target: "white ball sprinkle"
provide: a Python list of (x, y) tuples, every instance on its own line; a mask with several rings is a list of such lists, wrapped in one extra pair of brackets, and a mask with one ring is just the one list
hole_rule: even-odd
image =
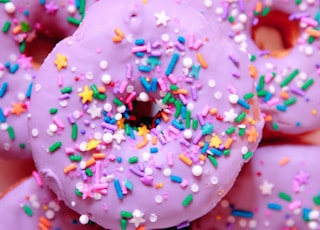
[(112, 80), (111, 76), (109, 74), (105, 74), (103, 75), (102, 75), (101, 79), (104, 84), (110, 84), (110, 83)]
[(184, 138), (189, 139), (193, 138), (192, 137), (192, 133), (193, 135), (192, 131), (193, 130), (188, 129), (184, 130), (184, 134), (183, 132)]
[(79, 217), (79, 222), (83, 225), (85, 225), (89, 223), (89, 217), (86, 215), (84, 214)]
[(106, 60), (102, 60), (100, 63), (100, 67), (102, 70), (106, 70), (108, 67), (108, 62)]
[(192, 170), (192, 174), (197, 177), (202, 175), (203, 171), (203, 169), (200, 165), (196, 165), (194, 166), (193, 166)]
[(108, 144), (112, 142), (113, 138), (113, 135), (110, 133), (104, 133), (102, 139), (104, 142)]
[(5, 10), (8, 14), (12, 14), (16, 11), (16, 7), (15, 6), (12, 2), (9, 2), (5, 4)]

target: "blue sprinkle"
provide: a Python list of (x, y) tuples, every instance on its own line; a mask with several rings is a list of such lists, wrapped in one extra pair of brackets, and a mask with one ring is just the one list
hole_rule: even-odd
[(40, 4), (43, 5), (45, 4), (45, 0), (39, 0)]
[(238, 104), (246, 109), (250, 109), (251, 107), (247, 102), (241, 99), (239, 99), (238, 102)]
[(6, 118), (3, 113), (1, 106), (0, 108), (0, 122), (4, 123), (5, 121), (6, 123)]
[(170, 178), (172, 182), (181, 183), (182, 182), (182, 178), (178, 176), (172, 175), (171, 174)]
[(120, 181), (116, 179), (114, 181), (114, 185), (117, 195), (119, 199), (123, 199), (123, 194), (121, 188)]
[(150, 148), (150, 153), (158, 153), (158, 148), (157, 147), (154, 147)]
[(157, 92), (157, 85), (158, 79), (156, 78), (152, 78), (151, 83), (151, 91), (153, 92)]
[(175, 66), (177, 63), (179, 58), (179, 54), (178, 53), (174, 53), (168, 66), (166, 72), (165, 71), (166, 76), (168, 76), (172, 73), (174, 68), (175, 68)]
[(117, 120), (114, 118), (113, 118), (108, 122), (111, 124), (116, 124)]
[(172, 120), (171, 125), (172, 123), (172, 127), (173, 126), (179, 130), (182, 131), (186, 128), (185, 127), (177, 121), (176, 120)]
[(264, 102), (268, 102), (272, 97), (272, 94), (271, 93), (267, 93), (267, 95), (265, 96), (263, 100)]
[(181, 115), (182, 119), (186, 119), (186, 106), (181, 106)]
[(130, 125), (129, 130), (129, 135), (131, 139), (135, 140), (135, 136), (133, 132), (133, 129)]
[(136, 39), (135, 41), (135, 45), (144, 45), (145, 44), (145, 40), (143, 39)]
[(301, 126), (301, 122), (296, 122), (296, 126), (299, 127)]
[(213, 155), (218, 156), (220, 156), (224, 153), (220, 150), (215, 148), (211, 148), (210, 151)]
[(19, 68), (19, 66), (16, 62), (14, 65), (10, 66), (9, 72), (11, 73), (15, 73)]
[(282, 206), (278, 204), (274, 203), (270, 203), (266, 206), (270, 209), (280, 211), (282, 208)]
[(31, 97), (31, 95), (33, 83), (31, 82), (28, 87), (26, 94), (26, 97), (29, 98)]
[(121, 157), (117, 157), (116, 160), (119, 164), (120, 163), (122, 162), (122, 158)]
[(10, 63), (9, 62), (5, 62), (4, 66), (7, 68), (10, 68)]
[(144, 52), (136, 52), (135, 55), (140, 58), (144, 56)]
[(205, 142), (203, 147), (201, 149), (201, 154), (205, 154), (207, 151), (209, 147), (209, 143), (207, 142)]
[[(80, 0), (75, 0), (75, 5), (78, 10), (80, 6)], [(43, 0), (44, 2), (46, 1), (44, 0)]]
[(130, 117), (130, 114), (129, 116), (128, 112), (125, 112), (122, 114), (127, 121)]
[(151, 86), (148, 81), (147, 81), (145, 77), (140, 77), (140, 82), (144, 88), (145, 88), (146, 92), (150, 92), (151, 90)]
[(139, 71), (149, 73), (147, 72), (151, 72), (151, 67), (149, 66), (143, 65), (139, 65), (138, 68)]
[(234, 210), (236, 209), (232, 210), (231, 214), (234, 216), (238, 217), (249, 218), (253, 218), (254, 215), (253, 212), (242, 210)]
[(133, 190), (133, 183), (127, 179), (124, 184), (125, 187), (131, 191)]
[(23, 13), (25, 17), (28, 17), (30, 14), (31, 13), (27, 10), (26, 9)]
[(284, 112), (288, 109), (287, 108), (285, 105), (277, 105), (276, 108), (278, 110)]
[(0, 90), (0, 97), (1, 99), (4, 95), (6, 91), (8, 86), (8, 82), (4, 82), (1, 87)]
[(183, 44), (185, 43), (185, 38), (181, 36), (178, 36), (178, 41)]

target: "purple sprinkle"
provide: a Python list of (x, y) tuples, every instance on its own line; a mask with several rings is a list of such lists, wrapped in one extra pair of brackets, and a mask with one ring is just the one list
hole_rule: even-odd
[(200, 130), (194, 138), (193, 140), (193, 144), (196, 144), (194, 145), (198, 144), (198, 143), (202, 137), (202, 131)]
[(270, 53), (270, 51), (268, 50), (259, 50), (258, 53), (259, 58), (260, 57), (265, 55), (269, 55)]
[(153, 181), (153, 177), (145, 175), (144, 176), (140, 178), (141, 182), (145, 185), (148, 186), (152, 186)]
[(175, 46), (179, 51), (184, 51), (185, 49), (184, 45), (178, 42), (177, 43), (176, 41)]
[(229, 3), (225, 2), (223, 4), (223, 11), (222, 18), (223, 20), (227, 19), (229, 11)]
[(101, 122), (101, 127), (104, 128), (109, 129), (113, 131), (117, 130), (117, 126), (116, 125), (112, 125), (105, 122), (103, 122), (102, 124)]
[(159, 50), (152, 50), (150, 54), (152, 55), (150, 56), (153, 56), (158, 57), (162, 55), (162, 52)]
[(176, 226), (177, 229), (182, 229), (190, 226), (190, 222), (188, 221), (186, 221)]
[(199, 122), (202, 127), (205, 123), (204, 119), (201, 113), (198, 113), (197, 116)]
[(197, 99), (197, 91), (195, 86), (194, 85), (191, 87), (191, 91), (192, 99), (196, 101)]
[(240, 74), (236, 72), (232, 72), (232, 76), (236, 78), (240, 78)]
[(131, 79), (132, 77), (132, 65), (131, 64), (127, 64), (127, 66), (126, 71), (127, 69), (126, 74), (128, 79)]
[(290, 88), (291, 92), (292, 92), (297, 95), (302, 96), (306, 95), (305, 94), (305, 92), (297, 87), (293, 86), (291, 87)]
[(186, 105), (187, 104), (187, 100), (185, 96), (183, 94), (179, 94), (179, 97), (183, 104)]
[(65, 93), (61, 95), (60, 95), (58, 99), (61, 100), (69, 99), (70, 98), (70, 94), (69, 93)]
[(182, 138), (180, 141), (180, 143), (186, 146), (187, 147), (191, 146), (190, 145), (190, 144), (186, 139)]
[(70, 124), (74, 124), (75, 122), (75, 120), (71, 114), (70, 113), (67, 117)]
[(86, 181), (88, 179), (88, 175), (87, 177), (85, 170), (81, 170), (81, 174), (82, 180)]
[(132, 173), (140, 177), (144, 177), (146, 175), (144, 173), (137, 169), (133, 166), (130, 166), (129, 169)]
[(190, 77), (186, 77), (188, 78), (185, 78), (185, 82), (188, 83), (193, 83), (194, 81), (194, 79)]

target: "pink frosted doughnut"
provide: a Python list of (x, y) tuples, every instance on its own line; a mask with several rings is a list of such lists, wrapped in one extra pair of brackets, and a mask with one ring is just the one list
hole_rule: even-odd
[[(221, 0), (217, 1), (203, 0), (194, 4), (196, 8), (200, 9), (211, 22), (220, 22), (221, 27), (232, 42), (238, 45), (240, 49), (248, 51), (252, 62), (256, 69), (255, 74), (260, 105), (266, 122), (266, 127), (269, 131), (290, 134), (298, 134), (320, 128), (320, 101), (318, 95), (320, 71), (320, 54), (319, 50), (320, 42), (320, 13), (319, 8), (320, 2), (316, 0), (289, 1), (285, 0), (237, 0), (233, 1)], [(257, 33), (262, 27), (266, 28), (265, 33)], [(269, 39), (275, 40), (267, 42), (260, 42)], [(275, 33), (274, 37), (270, 37), (270, 33)]]
[[(85, 1), (46, 0), (12, 0), (10, 1), (0, 1), (0, 27), (2, 31), (0, 33), (0, 157), (8, 159), (22, 159), (31, 158), (31, 147), (27, 135), (27, 119), (33, 78), (37, 75), (37, 67), (35, 62), (41, 62), (41, 57), (45, 55), (51, 49), (55, 42), (73, 33), (84, 15), (84, 7), (90, 5), (97, 0), (90, 0), (85, 6)], [(76, 2), (82, 3), (77, 8)]]
[(296, 145), (272, 145), (258, 148), (249, 164), (245, 165), (232, 189), (228, 194), (217, 206), (213, 211), (193, 223), (192, 230), (209, 230), (213, 229), (218, 230), (226, 229), (231, 230), (249, 230), (257, 229), (261, 230), (272, 229), (281, 229), (285, 230), (294, 229), (319, 229), (320, 225), (320, 214), (319, 210), (320, 200), (320, 184), (318, 179), (319, 169), (317, 163), (320, 158), (319, 152), (320, 146)]
[[(45, 185), (44, 187), (41, 177), (34, 171), (34, 175), (19, 182), (13, 186), (4, 194), (2, 194), (0, 200), (1, 214), (0, 218), (1, 222), (1, 228), (6, 229), (33, 229), (50, 230), (62, 229), (74, 230), (79, 229), (102, 230), (102, 228), (92, 222), (88, 221), (83, 217), (79, 218), (79, 214), (71, 210), (60, 201), (57, 198)], [(81, 224), (80, 221), (89, 222), (85, 225)]]
[(82, 215), (87, 215), (95, 222), (106, 228), (117, 229), (154, 229), (184, 225), (212, 209), (231, 187), (242, 166), (252, 155), (260, 139), (263, 122), (256, 103), (253, 81), (249, 74), (249, 62), (246, 54), (238, 50), (224, 39), (220, 31), (208, 24), (202, 14), (190, 7), (167, 0), (160, 1), (150, 0), (145, 3), (139, 0), (101, 1), (90, 8), (83, 22), (74, 35), (61, 41), (46, 59), (39, 72), (40, 77), (35, 79), (30, 111), (31, 116), (29, 125), (34, 159), (39, 170), (48, 186), (70, 207)]

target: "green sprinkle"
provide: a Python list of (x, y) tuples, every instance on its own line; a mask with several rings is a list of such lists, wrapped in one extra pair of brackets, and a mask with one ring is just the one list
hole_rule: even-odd
[(279, 197), (283, 199), (284, 200), (288, 201), (289, 202), (293, 201), (292, 200), (291, 196), (290, 196), (287, 194), (283, 192), (279, 192)]
[(261, 90), (257, 91), (258, 98), (259, 97), (265, 97), (268, 93), (268, 91), (266, 90)]
[(86, 0), (80, 0), (79, 12), (81, 16), (82, 15), (83, 15), (85, 11)]
[(70, 86), (68, 87), (66, 87), (61, 89), (61, 93), (64, 93), (62, 94), (67, 93), (71, 93), (72, 91), (72, 87)]
[(23, 143), (22, 143), (18, 146), (22, 149), (23, 149), (27, 146)]
[(130, 136), (130, 127), (128, 123), (126, 123), (124, 124), (125, 128), (125, 134), (128, 136)]
[(85, 171), (86, 175), (90, 177), (94, 176), (93, 175), (93, 173), (91, 169), (89, 168), (88, 167)]
[(103, 99), (104, 101), (107, 97), (108, 96), (102, 93), (98, 94), (98, 95), (96, 99), (103, 101)]
[(172, 84), (170, 86), (170, 90), (174, 91), (179, 89), (180, 88), (176, 85)]
[(262, 16), (266, 16), (270, 13), (271, 9), (270, 7), (267, 7), (263, 9), (261, 13)]
[(27, 205), (24, 205), (23, 207), (24, 211), (27, 215), (31, 217), (32, 215), (33, 217), (33, 212), (31, 208)]
[(176, 109), (175, 112), (174, 116), (176, 117), (174, 118), (178, 118), (180, 116), (181, 112), (181, 104), (177, 99), (174, 104)]
[(79, 26), (81, 22), (82, 21), (73, 17), (69, 16), (67, 19), (68, 22), (73, 24), (77, 26)]
[(122, 218), (131, 219), (133, 216), (131, 212), (123, 211), (121, 211), (121, 216)]
[(72, 140), (76, 140), (77, 138), (78, 128), (77, 124), (73, 124), (72, 127), (72, 136), (71, 134)]
[(135, 156), (130, 158), (129, 157), (128, 162), (131, 164), (133, 164), (138, 162), (138, 157)]
[(232, 23), (235, 21), (234, 17), (233, 16), (229, 16), (228, 19), (229, 22)]
[(164, 97), (162, 101), (163, 104), (166, 104), (172, 96), (170, 93), (167, 93)]
[(69, 157), (70, 161), (76, 162), (80, 162), (82, 160), (82, 156), (78, 155), (72, 155)]
[(10, 0), (0, 0), (0, 3), (5, 3), (10, 2)]
[(193, 119), (192, 122), (192, 129), (195, 130), (197, 129), (198, 125), (198, 120), (197, 119)]
[(230, 155), (231, 151), (230, 149), (227, 149), (223, 151), (223, 155), (227, 156)]
[(241, 112), (236, 118), (235, 121), (238, 123), (242, 121), (244, 121), (242, 120), (246, 117), (246, 113), (245, 112)]
[(10, 21), (6, 21), (3, 26), (2, 31), (3, 33), (7, 33), (9, 30), (11, 26), (11, 25)]
[(51, 108), (49, 111), (50, 115), (51, 113), (52, 115), (57, 113), (58, 111), (58, 109), (56, 108)]
[(263, 75), (261, 76), (260, 76), (258, 85), (258, 89), (261, 90), (264, 88), (265, 78), (265, 76)]
[(175, 103), (176, 99), (173, 97), (172, 97), (167, 101), (172, 104)]
[(293, 98), (290, 98), (284, 101), (284, 105), (287, 106), (295, 104), (297, 100), (295, 97), (291, 97)]
[(248, 93), (244, 95), (244, 100), (248, 100), (253, 98), (254, 97), (254, 93)]
[(279, 129), (279, 125), (276, 123), (272, 123), (272, 127), (274, 131), (278, 131)]
[(315, 196), (314, 198), (313, 196), (313, 200), (315, 204), (319, 206), (320, 204), (320, 197), (319, 196)]
[(93, 85), (92, 83), (91, 88), (93, 92), (93, 97), (96, 98), (98, 97), (99, 93), (97, 86), (94, 84)]
[(62, 146), (62, 142), (60, 141), (57, 142), (53, 144), (53, 145), (48, 148), (48, 151), (52, 153), (53, 152), (57, 150)]
[(12, 126), (8, 126), (7, 130), (9, 135), (10, 139), (13, 140), (15, 139), (15, 135), (14, 130)]
[(252, 157), (253, 156), (253, 152), (252, 151), (248, 151), (247, 153), (243, 155), (243, 159), (246, 160)]
[(20, 53), (24, 53), (26, 48), (26, 41), (25, 40), (21, 42), (20, 45), (19, 49)]
[(75, 189), (75, 194), (80, 197), (84, 196), (82, 195), (84, 194), (77, 189)]
[(315, 37), (314, 36), (310, 36), (308, 39), (308, 43), (311, 44), (313, 44), (315, 40)]
[(281, 83), (280, 86), (283, 87), (288, 85), (294, 78), (295, 77), (299, 74), (299, 70), (297, 69), (295, 69), (292, 73), (287, 76)]
[(303, 0), (297, 0), (295, 1), (296, 5), (300, 5), (302, 1)]
[(190, 120), (191, 122), (190, 116), (191, 118), (191, 112), (192, 111), (188, 110), (186, 112), (186, 125), (185, 123), (186, 128), (190, 128), (190, 122), (191, 124)]
[(208, 155), (208, 158), (215, 168), (218, 166), (218, 163), (215, 157), (211, 155)]
[(236, 130), (234, 126), (232, 126), (226, 130), (226, 133), (229, 135), (235, 132), (235, 130)]
[(127, 220), (123, 218), (122, 217), (121, 221), (120, 225), (121, 223), (121, 228), (122, 230), (126, 230), (127, 226)]
[(255, 55), (251, 55), (250, 57), (250, 61), (253, 62), (256, 60), (256, 56)]
[(122, 106), (123, 104), (123, 102), (117, 98), (114, 98), (113, 101), (113, 103), (119, 106)]
[(183, 201), (183, 203), (182, 203), (184, 207), (188, 206), (192, 201), (193, 200), (193, 196), (194, 195), (191, 194), (187, 195), (187, 196)]
[(26, 33), (32, 30), (31, 29), (31, 28), (29, 24), (25, 22), (21, 22), (20, 24), (22, 32)]
[(239, 131), (238, 135), (242, 137), (243, 136), (245, 135), (246, 128), (243, 127), (239, 129)]
[(314, 83), (314, 79), (310, 78), (312, 79), (308, 79), (302, 86), (301, 89), (305, 91), (306, 90)]

